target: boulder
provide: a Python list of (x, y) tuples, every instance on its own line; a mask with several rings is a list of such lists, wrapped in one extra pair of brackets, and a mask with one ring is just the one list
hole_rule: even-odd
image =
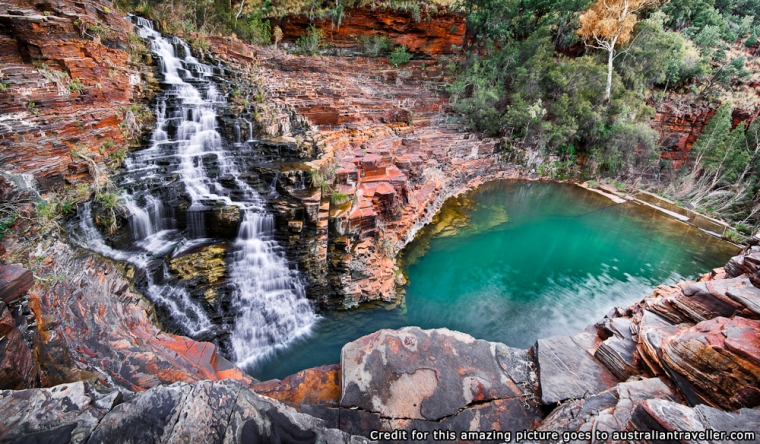
[(550, 406), (571, 399), (576, 399), (602, 392), (614, 386), (618, 381), (614, 374), (592, 356), (587, 349), (591, 334), (587, 333), (582, 333), (573, 337), (554, 337), (546, 339), (539, 339), (533, 347), (533, 355), (537, 363), (541, 395), (541, 405)]
[(536, 425), (541, 416), (536, 404), (530, 401), (535, 397), (535, 370), (527, 351), (513, 349), (504, 345), (475, 339), (465, 334), (444, 329), (422, 330), (417, 327), (409, 327), (399, 330), (383, 330), (359, 339), (343, 347), (341, 358), (341, 376), (340, 423), (341, 429), (350, 433), (368, 434), (370, 430), (439, 430), (460, 431), (493, 430), (512, 431), (529, 429)]
[(0, 298), (5, 304), (9, 304), (27, 292), (34, 284), (34, 277), (32, 272), (26, 269), (21, 264), (12, 264), (14, 265), (0, 266)]
[(349, 408), (355, 407), (391, 418), (401, 418), (437, 421), (475, 403), (507, 398), (519, 397), (523, 392), (501, 367), (495, 352), (495, 344), (473, 338), (465, 334), (444, 329), (432, 330), (422, 330), (416, 327), (408, 327), (397, 331), (383, 330), (359, 339), (343, 347), (341, 358), (342, 377), (340, 406)]

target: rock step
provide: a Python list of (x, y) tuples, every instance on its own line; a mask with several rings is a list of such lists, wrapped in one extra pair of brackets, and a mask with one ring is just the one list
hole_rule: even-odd
[(612, 337), (602, 342), (594, 355), (596, 359), (608, 368), (619, 380), (624, 381), (630, 377), (639, 373), (635, 362), (636, 345), (633, 341), (616, 337)]
[(545, 406), (552, 406), (571, 399), (578, 399), (591, 394), (599, 393), (612, 387), (619, 382), (615, 375), (593, 356), (588, 350), (589, 345), (600, 339), (590, 333), (584, 332), (572, 337), (554, 337), (546, 339), (539, 339), (532, 349), (537, 365), (540, 384), (541, 404)]
[(760, 289), (753, 286), (743, 286), (745, 287), (731, 288), (726, 291), (727, 296), (743, 305), (755, 314), (760, 315)]

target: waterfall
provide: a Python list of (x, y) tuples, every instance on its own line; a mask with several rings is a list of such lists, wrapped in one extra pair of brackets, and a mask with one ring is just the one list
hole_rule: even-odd
[[(234, 287), (231, 303), (235, 317), (229, 338), (234, 361), (242, 366), (251, 365), (275, 351), (309, 334), (318, 318), (306, 296), (296, 271), (290, 269), (283, 250), (274, 239), (274, 217), (266, 211), (265, 200), (247, 183), (240, 178), (242, 172), (218, 130), (216, 108), (226, 101), (211, 79), (213, 68), (203, 64), (193, 57), (187, 44), (178, 38), (166, 37), (153, 29), (152, 22), (133, 16), (139, 36), (149, 42), (162, 74), (162, 90), (155, 105), (156, 123), (150, 146), (131, 154), (124, 164), (126, 171), (120, 185), (128, 191), (121, 201), (128, 211), (133, 242), (126, 252), (108, 246), (93, 225), (89, 205), (84, 206), (81, 216), (81, 230), (87, 247), (113, 259), (129, 261), (149, 275), (147, 297), (171, 313), (171, 321), (181, 326), (183, 332), (192, 336), (207, 334), (215, 327), (199, 301), (194, 301), (182, 287), (165, 284), (172, 281), (164, 264), (156, 269), (156, 258), (169, 254), (174, 255), (205, 242), (211, 243), (206, 230), (204, 212), (223, 206), (235, 206), (240, 210), (242, 220), (237, 237), (227, 254), (228, 276)], [(155, 195), (173, 175), (180, 181), (190, 202), (187, 211), (187, 230), (179, 231), (170, 211)], [(207, 162), (213, 162), (214, 168), (207, 168)], [(224, 185), (216, 179), (225, 177)]]

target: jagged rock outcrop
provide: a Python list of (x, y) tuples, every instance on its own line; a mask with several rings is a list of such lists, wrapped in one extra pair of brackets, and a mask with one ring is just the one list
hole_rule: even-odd
[(388, 8), (350, 8), (345, 11), (340, 23), (337, 27), (330, 18), (319, 18), (312, 21), (305, 15), (287, 15), (278, 20), (270, 20), (270, 24), (280, 26), (283, 32), (283, 42), (293, 43), (312, 25), (323, 31), (326, 43), (334, 48), (358, 48), (361, 37), (385, 36), (398, 45), (406, 46), (410, 52), (430, 56), (453, 53), (464, 45), (466, 28), (464, 15), (429, 9), (432, 5), (420, 5), (425, 11), (418, 11), (416, 15), (409, 11), (398, 11)]
[(194, 384), (178, 383), (167, 386), (160, 386), (139, 394), (128, 393), (124, 394), (117, 390), (103, 391), (88, 383), (78, 382), (41, 390), (7, 391), (0, 392), (0, 410), (4, 419), (0, 424), (0, 440), (18, 442), (75, 443), (122, 443), (129, 442), (176, 443), (198, 442), (205, 443), (248, 443), (255, 442), (359, 444), (369, 441), (361, 437), (349, 436), (340, 431), (326, 427), (323, 421), (303, 414), (259, 395), (235, 381), (205, 381)]

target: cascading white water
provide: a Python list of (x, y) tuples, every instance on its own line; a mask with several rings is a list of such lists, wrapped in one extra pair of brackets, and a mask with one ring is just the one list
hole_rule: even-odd
[[(116, 260), (127, 260), (146, 270), (151, 259), (203, 243), (207, 235), (203, 212), (220, 205), (237, 207), (243, 214), (237, 238), (230, 253), (229, 278), (236, 288), (232, 302), (235, 318), (230, 337), (234, 360), (240, 365), (250, 365), (309, 333), (318, 319), (295, 272), (289, 268), (284, 253), (274, 239), (274, 219), (266, 210), (264, 201), (252, 187), (240, 178), (241, 174), (217, 129), (216, 106), (225, 101), (210, 78), (214, 70), (191, 56), (190, 48), (178, 38), (166, 38), (153, 29), (152, 22), (135, 16), (138, 34), (150, 43), (163, 75), (164, 92), (158, 98), (155, 112), (157, 121), (150, 147), (132, 154), (125, 162), (127, 173), (121, 185), (134, 189), (122, 202), (130, 213), (130, 222), (134, 244), (128, 252), (116, 250), (107, 245), (93, 225), (89, 205), (82, 212), (82, 226), (88, 247)], [(212, 328), (212, 323), (199, 304), (192, 301), (185, 290), (158, 283), (170, 281), (165, 268), (148, 284), (148, 296), (156, 303), (168, 307), (173, 319), (190, 334), (198, 335)], [(173, 218), (166, 215), (163, 204), (145, 188), (144, 184), (160, 184), (167, 172), (170, 167), (178, 175), (191, 202), (187, 212), (187, 231), (178, 232)], [(209, 175), (203, 161), (212, 157), (218, 170), (214, 175)], [(225, 177), (228, 187), (221, 184), (216, 177)]]

